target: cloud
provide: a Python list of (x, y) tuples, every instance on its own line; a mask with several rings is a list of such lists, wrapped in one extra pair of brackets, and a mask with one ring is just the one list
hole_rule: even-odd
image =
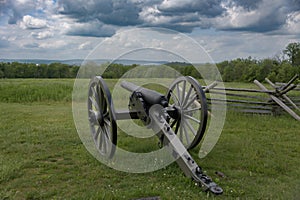
[(36, 18), (29, 15), (25, 15), (20, 23), (20, 27), (24, 29), (42, 29), (47, 27), (48, 26), (46, 20)]
[[(60, 31), (68, 35), (102, 37), (108, 37), (115, 33), (116, 30), (123, 27), (148, 27), (152, 26), (168, 28), (182, 32), (191, 33), (197, 28), (206, 29), (212, 28), (217, 30), (271, 33), (281, 34), (291, 22), (291, 15), (300, 11), (300, 1), (298, 0), (225, 0), (132, 0), (118, 0), (114, 1), (108, 0), (40, 0), (35, 1), (29, 0), (16, 0), (14, 1), (2, 0), (1, 3), (0, 13), (2, 20), (8, 20), (8, 24), (15, 24), (19, 22), (22, 28), (30, 29), (41, 28), (47, 28), (49, 22), (56, 26), (61, 23), (62, 18), (70, 29), (69, 31)], [(295, 33), (295, 31), (287, 31), (285, 34)], [(60, 15), (60, 19), (53, 18)]]
[(17, 24), (18, 21), (22, 20), (24, 16), (29, 15), (33, 13), (37, 13), (42, 16), (44, 12), (49, 10), (53, 11), (54, 6), (55, 2), (51, 0), (38, 0), (34, 1), (30, 0), (2, 0), (0, 3), (0, 15), (7, 16), (8, 22), (8, 24)]
[(54, 40), (56, 41), (46, 42), (39, 44), (40, 49), (41, 48), (48, 49), (60, 49), (68, 45), (68, 43), (64, 40)]
[(77, 22), (83, 24), (92, 22), (96, 19), (103, 24), (120, 27), (127, 26), (136, 26), (143, 27), (156, 26), (168, 28), (185, 32), (191, 32), (196, 27), (207, 27), (207, 23), (200, 17), (214, 17), (220, 15), (225, 11), (220, 4), (221, 0), (211, 0), (195, 1), (191, 0), (185, 1), (174, 0), (172, 1), (160, 0), (152, 1), (124, 0), (112, 1), (104, 0), (100, 1), (82, 0), (59, 0), (59, 13), (73, 19)]
[(199, 15), (200, 16), (213, 17), (221, 15), (225, 10), (221, 7), (220, 2), (221, 4), (221, 0), (200, 0), (202, 1), (188, 0), (183, 1), (181, 0), (171, 0), (173, 1), (168, 0), (164, 0), (159, 6), (158, 4), (158, 8), (162, 13), (163, 14), (167, 15), (168, 14), (174, 15), (188, 13), (194, 13)]
[[(254, 7), (250, 5), (244, 4), (244, 1), (238, 1), (227, 3), (228, 4), (222, 3), (223, 7), (227, 10), (225, 15), (217, 18), (213, 20), (214, 27), (219, 30), (232, 31), (244, 31), (255, 32), (270, 33), (279, 30), (286, 24), (287, 16), (291, 11), (292, 7), (289, 3), (290, 0), (285, 1), (281, 0), (277, 0), (269, 1), (267, 0), (257, 1)], [(249, 10), (250, 7), (254, 8)]]
[[(204, 29), (211, 28), (228, 31), (244, 31), (268, 33), (281, 29), (287, 22), (287, 16), (291, 13), (300, 9), (300, 4), (298, 0), (254, 0), (250, 1), (246, 0), (159, 0), (152, 1), (148, 0), (123, 0), (113, 1), (103, 0), (99, 1), (87, 0), (59, 0), (59, 13), (63, 15), (71, 18), (82, 24), (92, 22), (96, 19), (103, 24), (118, 27), (128, 26), (147, 27), (154, 26), (168, 28), (182, 32), (191, 32), (196, 28), (200, 28)], [(103, 34), (99, 34), (101, 37)]]
[(65, 15), (77, 20), (77, 21), (82, 23), (95, 20), (96, 19), (106, 24), (113, 25), (121, 26), (136, 25), (141, 23), (139, 20), (138, 15), (141, 9), (137, 4), (129, 0), (119, 0), (115, 1), (107, 0), (96, 1), (90, 0), (60, 0), (59, 3), (59, 10), (58, 8), (60, 14)]
[(86, 23), (75, 23), (71, 26), (67, 26), (66, 34), (68, 35), (75, 36), (80, 36), (99, 37), (107, 37), (111, 36), (115, 34), (115, 29), (108, 25), (106, 25), (98, 21), (92, 21), (94, 22)]
[(42, 32), (32, 32), (31, 35), (32, 36), (37, 39), (41, 40), (50, 38), (54, 36), (54, 33), (50, 31), (46, 31)]
[(151, 7), (146, 7), (141, 11), (140, 16), (140, 17), (144, 22), (142, 26), (147, 27), (161, 27), (168, 28), (182, 32), (192, 32), (193, 28), (199, 26), (203, 26), (203, 24), (198, 15), (193, 13), (187, 13), (183, 15), (164, 15), (159, 9)]
[[(161, 27), (183, 32), (206, 43), (206, 48), (215, 56), (223, 59), (241, 56), (256, 55), (271, 55), (275, 48), (281, 49), (290, 41), (299, 40), (300, 32), (300, 0), (172, 0), (42, 0), (0, 0), (0, 44), (1, 52), (12, 57), (41, 56), (47, 57), (49, 55), (62, 58), (68, 57), (79, 57), (87, 54), (93, 46), (101, 41), (114, 37), (119, 31), (137, 27)], [(143, 45), (138, 43), (146, 40), (141, 36), (135, 36), (122, 38), (124, 47), (132, 47)], [(274, 36), (280, 36), (280, 44), (273, 45), (272, 40), (278, 39)], [(256, 48), (260, 43), (265, 45), (264, 53)], [(173, 48), (184, 48), (179, 45), (169, 44)], [(62, 49), (76, 49), (76, 53)], [(149, 41), (144, 46), (151, 45)], [(29, 48), (35, 51), (25, 51)], [(108, 46), (108, 55), (111, 53)]]
[(234, 5), (240, 6), (247, 10), (253, 10), (258, 8), (260, 3), (264, 0), (249, 0), (251, 1), (247, 0), (232, 0), (231, 3), (236, 4)]
[(285, 26), (284, 27), (285, 32), (284, 30), (284, 32), (297, 35), (300, 35), (300, 11), (296, 12), (294, 12), (288, 15), (287, 18), (287, 22)]
[(86, 41), (88, 42), (85, 42), (81, 44), (78, 46), (78, 50), (88, 49), (92, 49), (93, 47), (90, 41)]
[(22, 45), (24, 48), (29, 49), (34, 49), (39, 47), (39, 44), (37, 43), (29, 43)]

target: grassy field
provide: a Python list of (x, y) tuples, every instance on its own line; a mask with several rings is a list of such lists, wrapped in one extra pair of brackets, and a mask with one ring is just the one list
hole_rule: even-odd
[[(73, 80), (60, 80), (0, 80), (0, 190), (0, 199), (134, 199), (152, 196), (159, 196), (163, 199), (285, 199), (300, 199), (300, 123), (287, 115), (277, 117), (228, 113), (224, 129), (218, 143), (212, 152), (205, 158), (201, 160), (197, 158), (197, 149), (191, 152), (198, 163), (224, 190), (224, 195), (216, 197), (202, 191), (183, 175), (176, 163), (156, 172), (144, 174), (132, 174), (116, 171), (107, 167), (99, 162), (88, 153), (78, 137), (72, 118), (71, 97)], [(223, 172), (227, 177), (221, 178), (215, 175), (215, 171)], [(250, 88), (253, 84), (242, 84), (243, 87)], [(231, 83), (230, 87), (240, 85)], [(149, 147), (141, 145), (140, 149)], [(109, 86), (115, 82), (110, 80)]]

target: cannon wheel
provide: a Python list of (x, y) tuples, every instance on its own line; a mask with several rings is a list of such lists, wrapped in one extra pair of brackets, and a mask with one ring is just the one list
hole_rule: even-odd
[(117, 129), (116, 118), (114, 110), (113, 103), (110, 91), (105, 82), (100, 76), (96, 76), (91, 80), (89, 85), (88, 100), (88, 115), (90, 128), (92, 135), (96, 148), (103, 157), (108, 158), (112, 158), (115, 152), (117, 141)]
[(188, 150), (193, 148), (198, 145), (202, 138), (204, 134), (206, 128), (207, 120), (207, 106), (205, 94), (203, 90), (198, 81), (193, 78), (189, 76), (183, 76), (174, 80), (169, 89), (166, 96), (168, 100), (170, 106), (175, 107), (178, 111), (176, 117), (169, 120), (170, 125), (181, 141)]

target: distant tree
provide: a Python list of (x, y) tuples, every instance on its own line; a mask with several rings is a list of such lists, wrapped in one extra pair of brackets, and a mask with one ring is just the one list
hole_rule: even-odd
[(260, 81), (264, 81), (264, 80), (272, 71), (272, 70), (274, 67), (275, 66), (273, 60), (271, 59), (265, 59), (261, 61), (259, 65), (259, 70), (258, 72), (257, 70), (256, 79)]
[(75, 78), (76, 77), (80, 67), (78, 66), (72, 66), (70, 69), (70, 77), (74, 77)]
[(16, 63), (8, 63), (4, 66), (4, 70), (3, 72), (5, 73), (5, 77), (8, 78), (15, 78), (16, 72), (15, 68)]
[(277, 81), (284, 82), (286, 82), (290, 80), (297, 72), (296, 73), (296, 68), (291, 65), (291, 64), (287, 62), (283, 62), (278, 70), (277, 79)]
[(292, 65), (293, 66), (300, 66), (300, 44), (299, 42), (297, 43), (296, 42), (288, 44), (286, 48), (283, 51), (283, 52), (288, 58), (288, 59)]
[(4, 78), (5, 76), (4, 72), (1, 70), (0, 71), (0, 78)]

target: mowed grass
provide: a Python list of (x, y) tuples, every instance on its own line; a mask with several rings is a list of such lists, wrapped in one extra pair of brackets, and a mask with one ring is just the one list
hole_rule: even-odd
[[(133, 174), (117, 171), (109, 168), (99, 162), (89, 154), (79, 139), (72, 117), (71, 96), (73, 80), (57, 80), (0, 80), (0, 175), (0, 199), (135, 199), (152, 196), (159, 196), (163, 199), (265, 199), (300, 199), (300, 158), (300, 123), (287, 115), (277, 117), (228, 113), (224, 129), (217, 145), (208, 156), (200, 160), (197, 156), (199, 149), (192, 150), (191, 153), (200, 166), (224, 189), (224, 194), (217, 197), (201, 191), (191, 180), (185, 177), (176, 163), (158, 171), (144, 174)], [(148, 151), (150, 146), (143, 144), (133, 144), (135, 150)], [(126, 141), (119, 142), (130, 149), (131, 137)], [(222, 178), (215, 175), (215, 170), (224, 173), (226, 177)], [(107, 80), (108, 85), (113, 86), (114, 80)], [(154, 139), (150, 144), (157, 145)], [(39, 92), (30, 91), (40, 91), (44, 94), (40, 96)]]

